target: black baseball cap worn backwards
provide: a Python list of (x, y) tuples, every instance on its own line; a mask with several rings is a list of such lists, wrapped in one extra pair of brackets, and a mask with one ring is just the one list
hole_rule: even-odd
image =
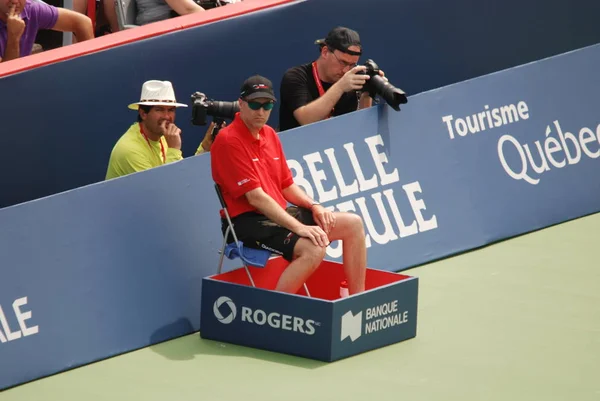
[[(359, 35), (356, 31), (345, 27), (337, 27), (330, 31), (325, 39), (319, 39), (315, 41), (315, 44), (322, 46), (327, 46), (331, 48), (351, 55), (358, 56), (362, 54), (362, 48)], [(352, 46), (356, 46), (361, 48), (361, 51), (354, 51), (347, 49)]]
[(243, 84), (241, 88), (241, 92), (240, 97), (245, 100), (251, 100), (259, 98), (266, 98), (276, 102), (276, 98), (274, 94), (272, 82), (268, 79), (259, 75), (255, 75), (247, 79)]

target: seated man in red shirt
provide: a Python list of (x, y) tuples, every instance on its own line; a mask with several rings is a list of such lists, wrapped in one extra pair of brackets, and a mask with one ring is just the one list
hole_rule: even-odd
[[(329, 211), (313, 200), (294, 182), (278, 136), (274, 130), (266, 124), (276, 99), (270, 81), (262, 76), (253, 76), (244, 82), (239, 100), (240, 110), (231, 124), (219, 133), (211, 148), (212, 179), (220, 186), (239, 239), (246, 246), (265, 249), (283, 256), (287, 260), (291, 262), (280, 278), (276, 287), (277, 291), (296, 293), (320, 264), (326, 253), (326, 248), (331, 241), (343, 240), (343, 261), (350, 294), (362, 292), (365, 288), (366, 260), (365, 234), (362, 219), (356, 214)], [(288, 202), (297, 206), (286, 211)]]

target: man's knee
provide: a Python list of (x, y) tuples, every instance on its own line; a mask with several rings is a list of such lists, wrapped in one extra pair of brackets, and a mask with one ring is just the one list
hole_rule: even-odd
[(309, 240), (303, 237), (297, 244), (295, 248), (295, 258), (302, 258), (312, 262), (310, 263), (314, 268), (318, 267), (324, 258), (326, 253), (326, 248), (315, 245)]
[(362, 218), (358, 215), (353, 213), (349, 213), (350, 220), (353, 227), (356, 230), (364, 233), (364, 226)]
[(365, 236), (363, 220), (358, 214), (345, 212), (342, 213), (342, 217), (345, 221), (345, 226), (347, 233), (356, 236), (360, 236), (364, 237)]

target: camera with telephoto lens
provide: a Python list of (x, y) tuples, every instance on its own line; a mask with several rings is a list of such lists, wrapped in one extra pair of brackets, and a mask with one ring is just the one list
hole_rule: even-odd
[(407, 103), (406, 93), (400, 89), (395, 87), (388, 81), (379, 75), (380, 70), (377, 64), (372, 60), (370, 59), (365, 62), (366, 71), (360, 73), (370, 76), (370, 78), (364, 86), (362, 91), (367, 91), (373, 98), (377, 95), (381, 96), (395, 111), (400, 111), (399, 105)]
[(210, 99), (203, 93), (197, 92), (191, 95), (192, 105), (192, 119), (191, 121), (193, 125), (207, 125), (207, 116), (213, 117), (214, 127), (212, 135), (214, 141), (214, 138), (218, 133), (225, 119), (233, 120), (236, 113), (240, 111), (238, 102), (217, 101)]

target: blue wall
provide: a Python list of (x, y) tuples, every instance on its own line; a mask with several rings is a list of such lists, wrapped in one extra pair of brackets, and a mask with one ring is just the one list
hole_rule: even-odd
[[(600, 45), (411, 97), (400, 114), (384, 105), (281, 133), (281, 139), (296, 182), (326, 205), (339, 210), (354, 210), (363, 217), (369, 238), (368, 265), (374, 268), (396, 271), (600, 210), (600, 176), (597, 169), (600, 158), (600, 100), (595, 83), (599, 80)], [(215, 273), (221, 241), (217, 197), (213, 194), (209, 156), (203, 155), (169, 165), (0, 210), (0, 389), (198, 330), (200, 318), (201, 278)], [(515, 105), (518, 114), (480, 132), (464, 134), (464, 118), (484, 111), (487, 104), (492, 117), (503, 106)], [(339, 260), (338, 243), (328, 249), (328, 259)], [(532, 151), (532, 161), (522, 162), (520, 155)], [(341, 192), (343, 186), (356, 184), (356, 191)], [(451, 115), (454, 139), (445, 122)], [(542, 166), (545, 159), (547, 168), (536, 174), (534, 165)], [(340, 166), (341, 182), (335, 177), (334, 165)], [(549, 86), (561, 96), (548, 96)], [(36, 327), (37, 333), (21, 336)], [(544, 154), (536, 153), (537, 143)]]
[[(372, 0), (365, 2), (342, 0), (308, 0), (130, 44), (3, 78), (0, 104), (4, 117), (2, 130), (6, 155), (0, 159), (0, 208), (68, 190), (102, 180), (112, 146), (135, 118), (135, 113), (125, 108), (127, 104), (138, 99), (142, 82), (148, 79), (167, 79), (173, 81), (179, 99), (187, 103), (191, 93), (199, 90), (218, 100), (235, 100), (244, 77), (257, 73), (268, 76), (277, 84), (287, 67), (313, 60), (317, 53), (313, 40), (324, 36), (334, 25), (345, 25), (360, 31), (365, 50), (365, 58), (375, 58), (394, 84), (413, 94), (600, 42), (600, 31), (596, 19), (600, 12), (600, 2), (585, 0), (505, 1), (483, 7), (481, 2), (473, 0), (439, 1)], [(190, 126), (190, 109), (179, 112), (177, 121), (184, 131), (184, 154), (192, 155), (204, 133), (204, 128)], [(271, 122), (276, 122), (277, 108)]]

